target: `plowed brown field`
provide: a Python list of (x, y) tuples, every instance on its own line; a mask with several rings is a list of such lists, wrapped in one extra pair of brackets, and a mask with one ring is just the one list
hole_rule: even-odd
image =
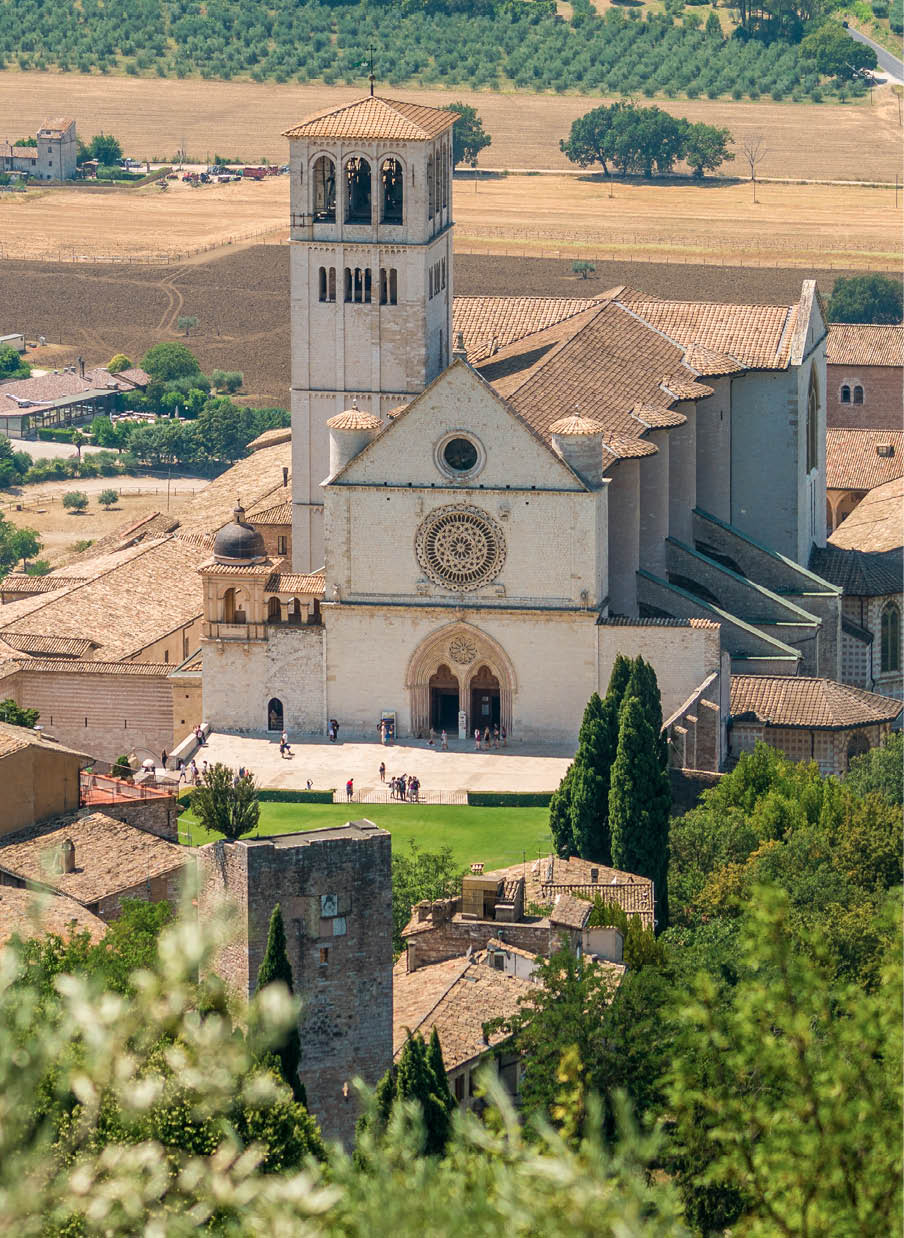
[[(200, 323), (188, 342), (206, 371), (216, 368), (243, 370), (248, 394), (255, 401), (287, 406), (289, 384), (289, 278), (286, 246), (256, 246), (213, 259), (179, 267), (90, 266), (14, 261), (0, 262), (0, 302), (9, 320), (33, 339), (42, 334), (54, 343), (69, 345), (69, 351), (56, 350), (53, 364), (62, 366), (82, 354), (90, 364), (106, 361), (121, 350), (136, 361), (155, 342), (176, 337), (175, 318), (181, 313), (196, 315)], [(455, 292), (461, 294), (591, 295), (624, 282), (658, 295), (756, 303), (787, 303), (799, 297), (802, 276), (815, 276), (826, 295), (839, 272), (624, 262), (598, 263), (595, 275), (585, 282), (572, 275), (571, 261), (460, 256), (455, 261)]]
[[(216, 152), (248, 162), (285, 161), (287, 144), (281, 133), (309, 112), (348, 102), (365, 92), (359, 87), (94, 76), (8, 70), (0, 73), (0, 134), (11, 138), (33, 132), (48, 115), (75, 116), (81, 136), (105, 131), (117, 134), (129, 153), (138, 157), (170, 159), (179, 148), (202, 160)], [(758, 174), (809, 179), (876, 180), (894, 181), (900, 158), (900, 131), (897, 104), (887, 87), (874, 92), (873, 104), (808, 104), (695, 100), (656, 100), (671, 113), (729, 128), (738, 144), (753, 133), (764, 136), (767, 152)], [(458, 89), (438, 91), (385, 88), (389, 96), (441, 106), (457, 98), (476, 106), (494, 143), (481, 156), (481, 165), (500, 168), (568, 168), (558, 140), (567, 136), (572, 120), (604, 100), (592, 96), (477, 93)]]

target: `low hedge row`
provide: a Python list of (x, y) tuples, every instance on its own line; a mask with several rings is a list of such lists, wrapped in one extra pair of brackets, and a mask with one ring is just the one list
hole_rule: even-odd
[(44, 441), (64, 442), (71, 443), (74, 435), (74, 430), (63, 428), (57, 429), (43, 428), (38, 430), (37, 435), (39, 440)]
[[(260, 789), (258, 798), (262, 802), (295, 803), (333, 803), (334, 790), (313, 790), (269, 789)], [(189, 787), (181, 791), (177, 797), (184, 810), (190, 806), (190, 800), (193, 788)]]
[(493, 807), (548, 807), (552, 796), (553, 792), (468, 792), (467, 797), (468, 806)]

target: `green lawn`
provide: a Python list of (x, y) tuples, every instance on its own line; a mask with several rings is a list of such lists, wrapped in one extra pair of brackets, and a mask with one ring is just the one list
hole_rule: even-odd
[[(551, 846), (547, 808), (488, 808), (464, 806), (427, 806), (396, 804), (299, 804), (266, 802), (261, 804), (259, 835), (281, 834), (343, 824), (350, 819), (366, 817), (392, 833), (394, 849), (406, 849), (412, 839), (424, 850), (437, 850), (445, 845), (451, 847), (457, 864), (463, 866), (480, 860), (489, 868), (501, 867), (549, 853)], [(180, 835), (190, 834), (191, 846), (213, 841), (217, 836), (201, 829), (193, 815), (188, 811), (179, 818)]]

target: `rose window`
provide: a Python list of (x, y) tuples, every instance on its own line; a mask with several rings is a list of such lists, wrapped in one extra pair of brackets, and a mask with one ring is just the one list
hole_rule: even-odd
[(416, 538), (416, 553), (420, 566), (431, 579), (448, 588), (458, 591), (475, 589), (493, 579), (501, 569), (505, 556), (505, 543), (501, 532), (489, 516), (478, 509), (465, 506), (449, 506), (434, 511), (422, 524)]

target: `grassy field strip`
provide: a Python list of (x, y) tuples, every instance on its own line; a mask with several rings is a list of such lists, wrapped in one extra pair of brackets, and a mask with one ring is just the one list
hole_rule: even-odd
[[(391, 832), (393, 850), (406, 852), (411, 841), (423, 850), (435, 851), (451, 846), (456, 864), (463, 868), (473, 862), (482, 861), (488, 869), (532, 860), (549, 853), (552, 844), (547, 824), (548, 808), (491, 808), (394, 804), (337, 805), (333, 804), (291, 804), (266, 802), (261, 804), (259, 836), (282, 834), (341, 825), (352, 819), (365, 817)], [(202, 830), (191, 813), (187, 811), (179, 819), (180, 836), (194, 846), (214, 841), (220, 836)]]

